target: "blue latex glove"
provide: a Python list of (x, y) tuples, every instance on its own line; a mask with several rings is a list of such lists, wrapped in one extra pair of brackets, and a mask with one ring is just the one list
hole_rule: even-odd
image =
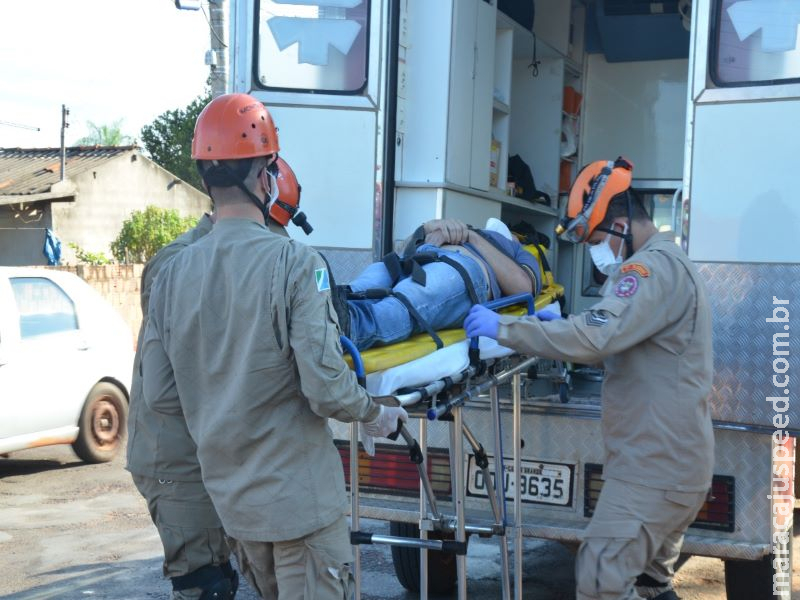
[(558, 320), (562, 319), (562, 315), (547, 311), (546, 311), (544, 312), (537, 312), (536, 314), (537, 318), (541, 321), (549, 321)]
[(468, 337), (483, 336), (496, 339), (499, 331), (499, 322), (500, 316), (493, 311), (481, 305), (474, 305), (471, 309), (464, 322), (464, 328)]

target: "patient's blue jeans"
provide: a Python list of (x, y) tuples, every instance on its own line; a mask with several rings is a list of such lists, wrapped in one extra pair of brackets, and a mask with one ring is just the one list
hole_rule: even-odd
[[(403, 294), (417, 310), (423, 319), (435, 330), (461, 326), (472, 304), (464, 282), (460, 274), (451, 266), (441, 262), (434, 262), (422, 266), (426, 273), (426, 286), (421, 286), (408, 277), (401, 280), (394, 286), (394, 290)], [(350, 319), (350, 340), (362, 351), (376, 344), (388, 344), (406, 339), (413, 334), (425, 331), (410, 315), (400, 300), (392, 296), (378, 300), (348, 300)], [(454, 251), (444, 250), (432, 245), (423, 245), (418, 248), (418, 252), (433, 252), (450, 257), (462, 264), (471, 279), (480, 303), (487, 301), (489, 287), (481, 267), (474, 259)], [(370, 265), (349, 284), (354, 292), (374, 288), (391, 288), (391, 279), (386, 267), (381, 261)]]

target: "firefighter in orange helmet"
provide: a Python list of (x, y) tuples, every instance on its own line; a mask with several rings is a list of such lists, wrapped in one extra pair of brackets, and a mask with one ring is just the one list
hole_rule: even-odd
[[(346, 500), (342, 464), (326, 420), (362, 421), (366, 435), (380, 437), (393, 433), (407, 416), (403, 408), (378, 405), (359, 384), (343, 358), (338, 325), (331, 301), (330, 277), (321, 255), (309, 247), (269, 231), (264, 224), (269, 217), (286, 222), (299, 203), (299, 185), (294, 199), (291, 169), (281, 169), (277, 134), (268, 110), (256, 99), (242, 93), (216, 97), (198, 116), (192, 154), (215, 205), (216, 223), (210, 233), (182, 251), (163, 269), (153, 287), (142, 355), (143, 396), (150, 409), (165, 415), (183, 415), (196, 447), (204, 482), (245, 575), (261, 597), (337, 599), (350, 596), (352, 553), (345, 514)], [(173, 386), (178, 394), (162, 393)], [(287, 192), (280, 191), (282, 177)]]
[(308, 222), (306, 215), (301, 211), (299, 211), (300, 197), (302, 189), (293, 170), (283, 158), (279, 157), (276, 159), (278, 196), (270, 207), (269, 214), (270, 218), (281, 226), (286, 227), (290, 221), (301, 228), (308, 235), (314, 230)]
[(704, 285), (694, 265), (674, 241), (674, 232), (658, 232), (631, 184), (633, 164), (623, 158), (591, 163), (580, 172), (571, 190), (565, 216), (556, 230), (563, 240), (588, 245), (594, 265), (608, 277), (600, 293), (602, 299), (586, 311), (548, 322), (532, 317), (501, 316), (481, 306), (474, 307), (465, 321), (468, 336), (486, 335), (518, 351), (547, 358), (587, 364), (603, 363), (606, 374), (602, 389), (602, 428), (605, 450), (604, 485), (576, 559), (577, 600), (678, 599), (671, 582), (685, 531), (703, 504), (711, 484), (714, 455), (714, 441), (708, 398), (712, 380), (711, 316)]

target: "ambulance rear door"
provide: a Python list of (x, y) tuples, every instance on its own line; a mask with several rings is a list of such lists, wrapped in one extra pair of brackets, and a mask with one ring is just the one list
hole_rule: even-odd
[(387, 96), (385, 92), (388, 39), (388, 0), (239, 0), (232, 3), (231, 25), (234, 62), (231, 78), (234, 91), (249, 92), (267, 105), (278, 127), (281, 155), (291, 164), (302, 187), (301, 206), (315, 230), (306, 238), (297, 227), (288, 227), (291, 235), (324, 251), (340, 281), (347, 281), (382, 252), (384, 219), (383, 198), (384, 127)]
[[(798, 198), (798, 158), (800, 151), (800, 45), (798, 41), (800, 3), (775, 0), (701, 0), (695, 4), (690, 65), (690, 90), (684, 177), (682, 242), (706, 281), (714, 317), (715, 376), (712, 398), (713, 417), (719, 422), (772, 433), (775, 429), (776, 404), (766, 400), (770, 397), (788, 398), (789, 430), (800, 431), (800, 405), (794, 407), (782, 374), (799, 373), (800, 337), (791, 333), (790, 322), (797, 324), (797, 306), (800, 277), (800, 202)], [(771, 320), (777, 306), (786, 308), (776, 312), (783, 320)]]

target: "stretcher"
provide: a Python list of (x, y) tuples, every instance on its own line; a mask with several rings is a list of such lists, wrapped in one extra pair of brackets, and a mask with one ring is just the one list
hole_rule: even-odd
[[(361, 530), (360, 511), (358, 426), (355, 422), (350, 429), (351, 541), (354, 546), (355, 599), (361, 598), (361, 567), (359, 547), (364, 544), (382, 544), (420, 550), (420, 598), (428, 598), (428, 550), (435, 550), (454, 554), (456, 558), (458, 599), (466, 599), (466, 558), (469, 534), (496, 538), (500, 549), (502, 598), (510, 600), (512, 592), (508, 542), (509, 535), (514, 543), (514, 598), (522, 598), (522, 545), (520, 484), (515, 484), (513, 520), (507, 515), (505, 494), (488, 485), (488, 500), (493, 521), (489, 524), (470, 522), (465, 513), (464, 439), (486, 481), (503, 482), (504, 474), (499, 386), (511, 383), (513, 411), (513, 473), (520, 474), (521, 440), (520, 434), (522, 374), (537, 366), (538, 358), (514, 355), (513, 351), (485, 338), (467, 340), (462, 328), (437, 332), (445, 345), (438, 351), (430, 335), (421, 334), (401, 343), (359, 352), (347, 338), (342, 338), (346, 359), (367, 391), (389, 403), (406, 407), (410, 417), (418, 419), (419, 441), (402, 424), (391, 438), (402, 438), (408, 447), (410, 461), (415, 464), (420, 481), (419, 538), (372, 534)], [(441, 510), (425, 467), (427, 423), (436, 420), (447, 421), (449, 429), (450, 453), (452, 477), (452, 515)], [(563, 297), (563, 287), (554, 282), (548, 271), (542, 270), (546, 275), (544, 289), (535, 299), (528, 293), (487, 303), (488, 307), (504, 313), (521, 315), (548, 310), (558, 310), (558, 300)], [(490, 400), (493, 437), (494, 473), (490, 473), (486, 450), (464, 420), (462, 409), (470, 400), (488, 394)], [(427, 539), (430, 531), (443, 532), (454, 539)]]

